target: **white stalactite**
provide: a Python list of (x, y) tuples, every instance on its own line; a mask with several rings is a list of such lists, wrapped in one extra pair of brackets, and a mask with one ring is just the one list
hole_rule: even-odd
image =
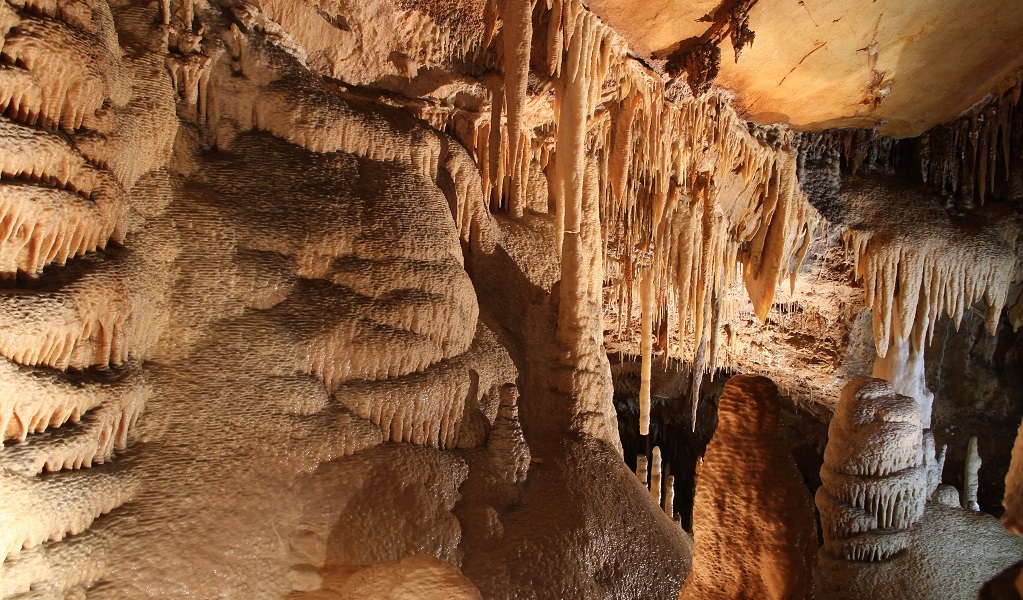
[(642, 320), (641, 331), (641, 351), (642, 355), (641, 372), (641, 382), (639, 402), (640, 419), (639, 426), (640, 434), (645, 436), (649, 434), (651, 410), (651, 381), (653, 333), (652, 329), (654, 306), (653, 281), (653, 272), (647, 269), (641, 275)]

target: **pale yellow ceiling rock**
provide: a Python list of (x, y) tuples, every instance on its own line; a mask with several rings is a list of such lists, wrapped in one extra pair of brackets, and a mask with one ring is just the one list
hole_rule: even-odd
[(699, 20), (706, 15), (713, 14), (721, 0), (591, 0), (589, 8), (605, 22), (611, 25), (628, 40), (632, 50), (642, 56), (649, 56), (671, 50), (679, 41), (703, 35), (710, 23)]
[[(836, 127), (867, 127), (879, 125), (881, 132), (898, 137), (918, 135), (930, 127), (952, 119), (994, 89), (1004, 86), (1023, 63), (1023, 5), (1005, 0), (760, 0), (750, 9), (749, 27), (757, 35), (752, 45), (745, 48), (737, 64), (727, 36), (722, 45), (722, 63), (717, 85), (733, 91), (746, 117), (759, 123), (785, 123), (800, 129), (815, 130)], [(680, 0), (642, 0), (634, 1), (594, 0), (593, 7), (603, 20), (621, 32), (639, 55), (649, 56), (673, 49), (673, 43), (702, 34), (710, 24), (696, 20), (715, 9), (714, 2), (685, 3)]]

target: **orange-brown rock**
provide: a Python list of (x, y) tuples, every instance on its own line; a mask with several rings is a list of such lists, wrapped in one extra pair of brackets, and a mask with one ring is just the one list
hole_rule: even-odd
[(793, 599), (809, 597), (817, 545), (812, 501), (780, 430), (779, 412), (780, 402), (776, 386), (767, 378), (756, 376), (737, 376), (728, 381), (720, 399), (718, 428), (707, 449), (694, 501), (694, 550), (693, 567), (679, 597), (684, 600), (740, 598), (757, 599)]

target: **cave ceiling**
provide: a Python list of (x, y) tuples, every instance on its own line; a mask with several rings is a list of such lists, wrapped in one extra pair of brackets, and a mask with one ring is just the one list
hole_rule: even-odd
[(864, 1), (764, 0), (745, 2), (662, 0), (592, 0), (591, 9), (627, 39), (633, 52), (658, 67), (673, 52), (702, 37), (712, 28), (715, 15), (727, 14), (732, 4), (748, 6), (748, 27), (756, 37), (744, 47), (737, 61), (729, 35), (721, 41), (721, 62), (717, 85), (734, 93), (737, 107), (749, 119), (761, 124), (783, 123), (802, 130), (878, 126), (880, 133), (897, 137), (915, 136), (934, 126), (954, 118), (990, 92), (1003, 88), (1023, 62), (1023, 11), (1005, 10), (1007, 4), (992, 0), (885, 0)]

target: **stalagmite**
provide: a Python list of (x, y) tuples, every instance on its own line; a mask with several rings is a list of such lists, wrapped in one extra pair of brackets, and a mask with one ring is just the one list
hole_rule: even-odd
[(650, 491), (651, 495), (658, 506), (661, 506), (662, 488), (662, 465), (661, 452), (659, 446), (654, 446), (652, 453), (651, 466)]
[(666, 514), (670, 517), (674, 519), (674, 501), (675, 491), (674, 493), (675, 478), (673, 475), (669, 475), (666, 480), (666, 482), (663, 507)]
[[(1008, 471), (1005, 480), (1005, 494), (1002, 502), (1005, 512), (1001, 519), (1001, 523), (1008, 532), (1017, 536), (1023, 536), (1023, 422), (1021, 422), (1013, 447)], [(1010, 569), (1016, 571), (1013, 583), (1016, 593), (1023, 597), (1023, 565), (1018, 563)]]
[(641, 454), (637, 456), (637, 472), (636, 470), (637, 477), (642, 485), (646, 488), (648, 487), (648, 482), (649, 468), (647, 454)]
[[(1005, 479), (1005, 492), (1002, 502), (1005, 511), (1001, 518), (1001, 524), (1008, 532), (1016, 536), (1023, 536), (1023, 423), (1020, 423), (1012, 450), (1009, 467)], [(977, 597), (986, 600), (1012, 599), (1023, 597), (1023, 561), (1018, 561), (986, 584)], [(976, 451), (974, 441), (972, 437), (967, 457), (967, 477)], [(975, 460), (978, 468), (980, 460), (978, 455)], [(964, 499), (967, 492), (964, 486)]]
[(926, 493), (929, 498), (933, 498), (936, 491), (942, 484), (947, 445), (942, 445), (939, 451), (936, 447), (933, 431), (926, 429), (923, 432), (923, 463), (926, 474)]
[(972, 436), (969, 441), (966, 457), (964, 472), (964, 482), (962, 502), (962, 507), (968, 510), (979, 511), (980, 507), (977, 500), (978, 482), (978, 475), (982, 462), (978, 450), (978, 441), (976, 436)]
[(773, 383), (764, 377), (736, 376), (727, 382), (720, 399), (718, 427), (708, 447), (696, 492), (693, 517), (694, 539), (693, 568), (680, 594), (680, 599), (739, 598), (808, 598), (817, 546), (812, 501), (781, 432), (779, 419), (780, 399)]
[(816, 496), (827, 551), (846, 560), (859, 561), (877, 561), (884, 560), (905, 549), (909, 540), (908, 529), (922, 517), (926, 500), (932, 491), (927, 488), (927, 473), (923, 460), (923, 439), (918, 407), (911, 397), (897, 395), (887, 381), (860, 377), (846, 385), (829, 428), (829, 439), (821, 472), (822, 484)]

